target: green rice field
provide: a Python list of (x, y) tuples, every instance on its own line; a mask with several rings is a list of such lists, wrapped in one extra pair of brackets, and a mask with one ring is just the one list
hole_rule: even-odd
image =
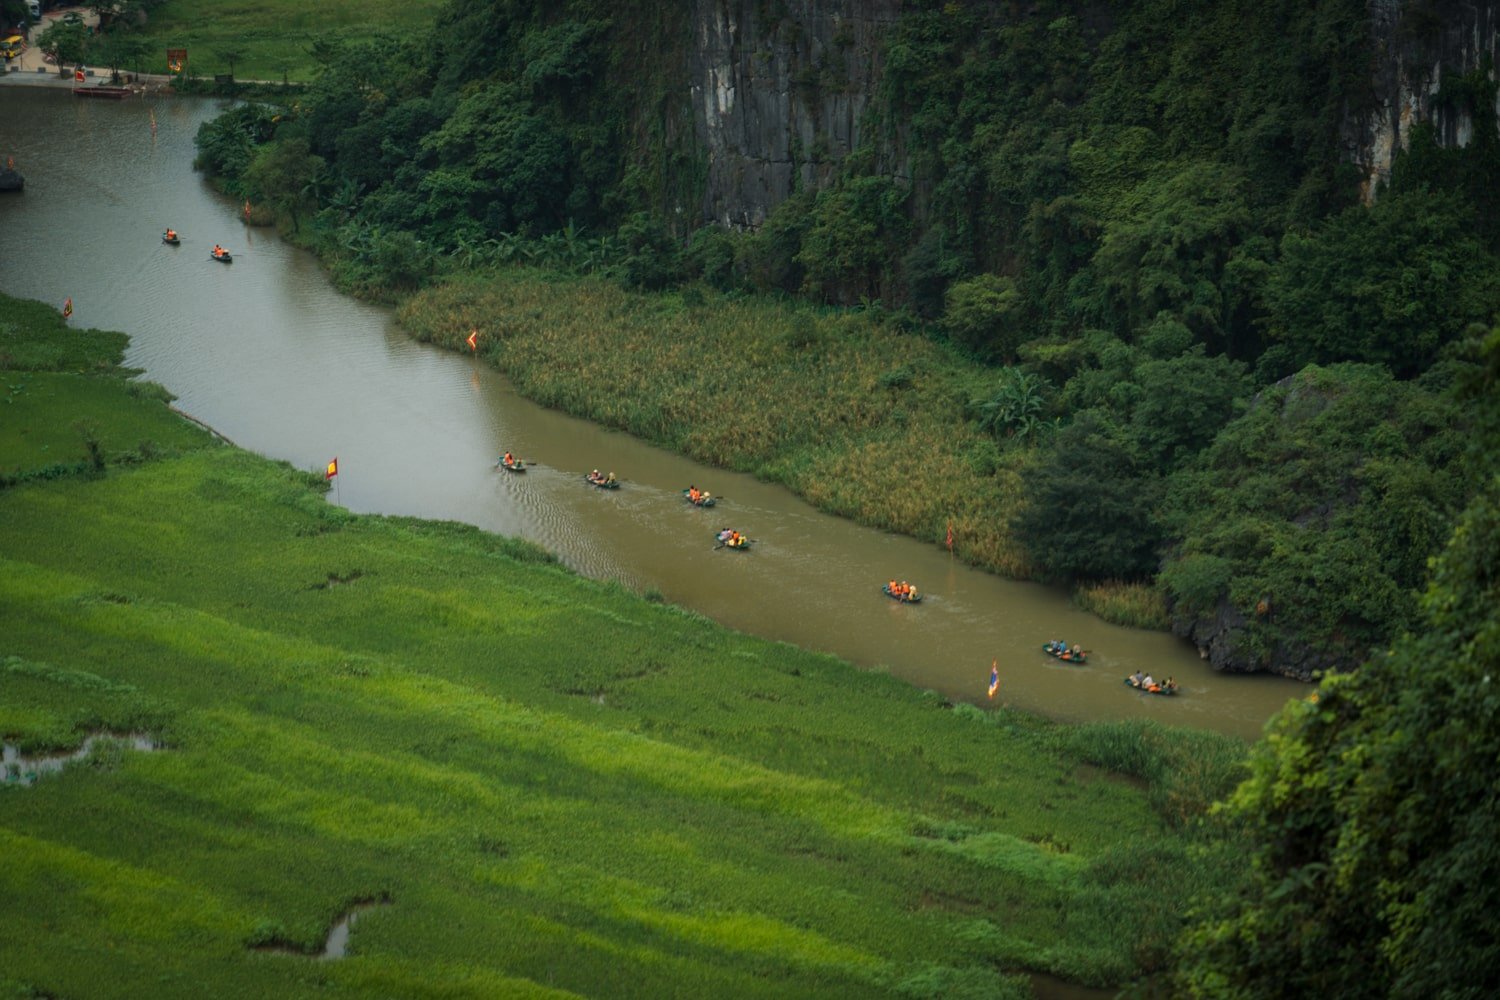
[[(0, 472), (0, 738), (23, 758), (74, 750), (93, 734), (143, 734), (150, 752), (107, 740), (54, 775), (11, 764), (0, 792), (0, 996), (109, 997), (803, 997), (1027, 997), (1036, 972), (1077, 984), (1118, 988), (1161, 971), (1193, 899), (1229, 878), (1198, 820), (1237, 778), (1246, 747), (1225, 737), (1137, 724), (1066, 727), (1016, 713), (963, 706), (830, 657), (732, 632), (696, 615), (566, 571), (535, 546), (450, 523), (354, 515), (328, 502), (321, 470), (299, 470), (232, 448), (168, 410), (160, 393), (119, 373), (120, 335), (69, 330), (52, 310), (0, 296)], [(347, 958), (320, 960), (330, 928), (356, 904), (376, 902), (352, 928)]]

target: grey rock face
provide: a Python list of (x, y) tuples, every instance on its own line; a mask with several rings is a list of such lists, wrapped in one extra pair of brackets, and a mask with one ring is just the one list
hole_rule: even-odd
[[(1367, 203), (1375, 197), (1379, 184), (1388, 178), (1396, 150), (1408, 148), (1412, 127), (1430, 121), (1443, 148), (1463, 148), (1472, 140), (1475, 124), (1467, 110), (1450, 108), (1437, 100), (1445, 79), (1474, 72), (1488, 57), (1492, 81), (1500, 60), (1500, 0), (1434, 0), (1417, 6), (1401, 0), (1369, 0), (1370, 28), (1376, 57), (1372, 82), (1375, 106), (1372, 112), (1349, 116), (1344, 125), (1344, 142), (1350, 159), (1363, 169), (1362, 196)], [(1494, 107), (1482, 110), (1500, 120), (1500, 101), (1498, 97)]]
[(696, 137), (707, 158), (707, 176), (701, 209), (703, 219), (734, 227), (758, 227), (776, 205), (799, 189), (816, 190), (861, 140), (860, 122), (879, 79), (880, 33), (898, 17), (901, 0), (793, 0), (775, 5), (753, 0), (697, 0), (693, 8), (695, 39), (691, 57), (691, 99)]

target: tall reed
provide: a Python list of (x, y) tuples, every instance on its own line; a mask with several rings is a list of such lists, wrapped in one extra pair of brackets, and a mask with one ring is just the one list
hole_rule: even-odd
[(975, 428), (963, 413), (975, 367), (941, 346), (865, 315), (822, 310), (804, 304), (703, 293), (684, 298), (634, 294), (604, 280), (510, 269), (452, 279), (403, 303), (398, 318), (418, 339), (465, 351), (467, 336), (476, 329), (478, 349), (538, 402), (630, 432), (707, 462), (783, 483), (821, 508), (871, 525), (942, 544), (951, 523), (956, 554), (972, 563), (1012, 577), (1028, 577), (1030, 564), (1007, 530), (1009, 515), (1019, 501), (1024, 450), (1003, 448)]

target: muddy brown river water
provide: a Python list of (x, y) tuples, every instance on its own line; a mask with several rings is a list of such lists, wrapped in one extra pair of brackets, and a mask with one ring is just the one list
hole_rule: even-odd
[[(0, 195), (0, 291), (57, 303), (73, 298), (73, 324), (123, 330), (133, 338), (127, 361), (180, 397), (176, 405), (242, 447), (313, 470), (337, 456), (340, 474), (330, 499), (356, 511), (459, 520), (535, 541), (581, 573), (650, 589), (735, 629), (831, 653), (968, 702), (1024, 708), (1069, 721), (1148, 718), (1254, 738), (1279, 706), (1308, 689), (1284, 678), (1221, 676), (1201, 661), (1192, 646), (1169, 635), (1112, 626), (1074, 608), (1060, 590), (1001, 579), (957, 563), (944, 549), (821, 514), (782, 488), (696, 463), (618, 433), (531, 404), (504, 377), (469, 358), (412, 342), (396, 326), (389, 311), (339, 295), (310, 255), (242, 222), (239, 205), (215, 192), (191, 169), (195, 129), (228, 105), (205, 99), (82, 101), (68, 91), (0, 84), (0, 156), (13, 156), (27, 183), (22, 195)], [(1175, 698), (1141, 695), (1121, 683), (1137, 669), (1178, 678), (1183, 693)], [(1042, 654), (1040, 644), (1055, 637), (1095, 651), (1086, 666), (1068, 666)], [(890, 577), (911, 580), (926, 594), (920, 606), (897, 605), (879, 591)], [(713, 532), (727, 524), (757, 540), (749, 553), (714, 550)], [(581, 476), (594, 467), (617, 472), (624, 486), (611, 492), (588, 487)], [(680, 494), (691, 483), (724, 498), (712, 511), (693, 508)], [(507, 449), (539, 464), (523, 475), (495, 470), (496, 458)], [(993, 702), (985, 696), (992, 661), (998, 663), (1002, 687)], [(232, 265), (207, 259), (216, 241), (235, 253)], [(168, 248), (158, 238), (167, 225), (181, 233), (182, 245)]]

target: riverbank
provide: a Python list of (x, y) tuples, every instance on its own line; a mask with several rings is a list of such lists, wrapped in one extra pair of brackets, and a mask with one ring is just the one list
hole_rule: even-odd
[[(984, 434), (967, 415), (970, 401), (993, 391), (994, 374), (924, 337), (907, 334), (873, 315), (755, 297), (726, 296), (704, 289), (650, 296), (626, 291), (611, 282), (522, 268), (507, 268), (449, 277), (400, 304), (397, 318), (417, 339), (467, 353), (469, 332), (478, 331), (473, 351), (496, 366), (537, 402), (626, 432), (706, 462), (784, 485), (822, 510), (947, 547), (960, 559), (1012, 579), (1032, 579), (1033, 567), (1009, 530), (1009, 519), (1019, 508), (1030, 448)], [(1158, 591), (1139, 585), (1101, 584), (1080, 597), (1087, 609), (1116, 624), (1165, 630), (1166, 614)]]
[[(0, 790), (0, 839), (16, 862), (0, 874), (0, 984), (61, 995), (92, 996), (99, 982), (150, 984), (154, 996), (323, 991), (352, 996), (460, 987), (512, 994), (556, 988), (589, 995), (1029, 995), (1029, 971), (1109, 987), (1162, 968), (1191, 896), (1224, 877), (1194, 848), (1205, 803), (1227, 791), (1245, 746), (1231, 739), (1140, 724), (1061, 727), (1018, 712), (982, 713), (824, 656), (752, 638), (559, 568), (538, 548), (450, 523), (355, 515), (323, 501), (324, 479), (216, 442), (116, 370), (124, 337), (67, 329), (49, 306), (4, 299), (3, 371), (23, 433), (0, 439), (0, 465), (25, 483), (0, 490), (0, 633), (6, 636), (0, 734), (26, 754), (74, 748), (93, 731), (152, 733), (158, 753), (107, 753), (30, 787)], [(317, 966), (261, 948), (316, 954), (337, 917), (368, 899), (390, 900), (354, 928), (349, 961)], [(154, 423), (125, 426), (121, 415), (149, 404)], [(103, 910), (57, 887), (84, 883)], [(76, 456), (78, 465), (41, 477), (35, 470)]]

